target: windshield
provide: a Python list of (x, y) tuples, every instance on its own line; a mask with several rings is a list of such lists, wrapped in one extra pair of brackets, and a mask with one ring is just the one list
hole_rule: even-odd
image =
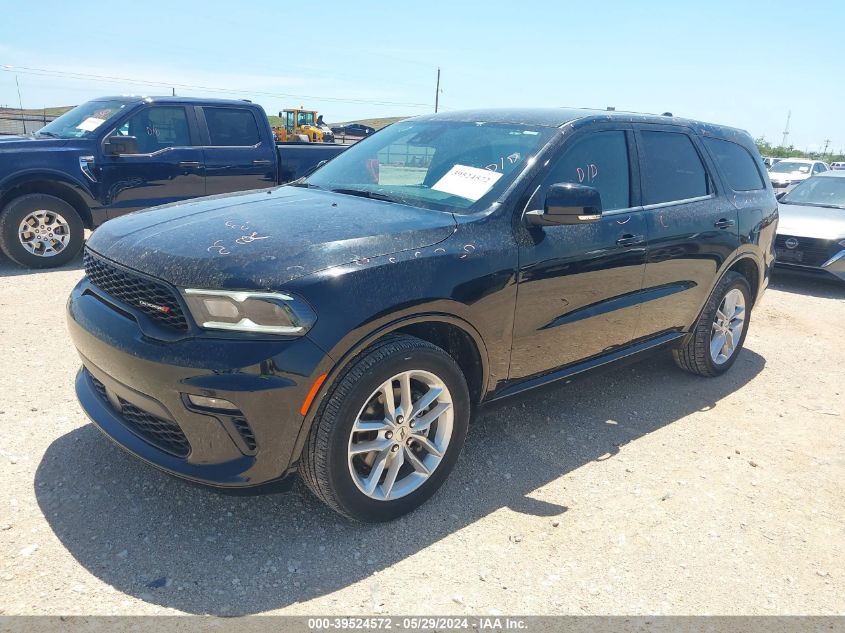
[(780, 199), (780, 203), (832, 207), (845, 209), (845, 178), (837, 177), (815, 177), (807, 180), (797, 186), (790, 192)]
[(97, 129), (124, 109), (128, 104), (122, 101), (91, 101), (72, 109), (45, 126), (35, 133), (39, 135), (66, 139), (90, 137)]
[(795, 173), (806, 174), (810, 173), (811, 165), (810, 163), (803, 163), (788, 161), (780, 161), (770, 168), (770, 173)]
[(554, 134), (554, 128), (486, 123), (470, 123), (447, 121), (411, 121), (395, 124), (357, 143), (310, 176), (303, 184), (353, 195), (360, 195), (427, 208), (460, 212), (476, 210), (491, 201), (510, 184)]

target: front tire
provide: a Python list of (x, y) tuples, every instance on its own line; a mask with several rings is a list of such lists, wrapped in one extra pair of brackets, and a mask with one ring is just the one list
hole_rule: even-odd
[(744, 276), (732, 271), (725, 274), (717, 285), (694, 327), (678, 349), (672, 350), (676, 364), (681, 368), (691, 373), (708, 377), (713, 377), (725, 373), (734, 363), (744, 343), (751, 315), (751, 291), (747, 280)]
[(363, 352), (346, 368), (326, 395), (316, 415), (302, 454), (300, 474), (313, 493), (336, 512), (353, 519), (369, 522), (389, 521), (413, 510), (426, 501), (443, 483), (453, 469), (465, 439), (470, 413), (470, 400), (465, 378), (456, 362), (441, 348), (417, 338), (404, 335), (390, 335)]
[(50, 268), (60, 266), (75, 258), (84, 244), (84, 225), (79, 215), (73, 207), (62, 199), (46, 194), (29, 194), (14, 199), (6, 205), (0, 214), (0, 249), (12, 260), (22, 266), (30, 268)]

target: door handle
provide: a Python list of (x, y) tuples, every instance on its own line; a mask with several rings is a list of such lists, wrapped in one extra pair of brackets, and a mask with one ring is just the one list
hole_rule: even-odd
[(722, 218), (714, 223), (715, 228), (724, 229), (731, 227), (735, 225), (735, 221), (726, 218)]
[(644, 236), (642, 235), (625, 234), (616, 241), (616, 244), (623, 247), (627, 247), (635, 245), (644, 242)]
[(273, 162), (269, 160), (253, 160), (252, 164), (255, 166), (270, 166)]
[(186, 168), (197, 168), (201, 166), (201, 163), (198, 161), (181, 161), (178, 163), (179, 167)]

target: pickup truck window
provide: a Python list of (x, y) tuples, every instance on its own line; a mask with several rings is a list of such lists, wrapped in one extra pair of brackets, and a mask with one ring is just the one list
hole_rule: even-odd
[(626, 137), (624, 131), (599, 131), (575, 140), (573, 144), (565, 147), (561, 156), (552, 166), (541, 187), (534, 206), (541, 205), (547, 189), (550, 185), (557, 183), (569, 183), (582, 184), (599, 190), (603, 210), (623, 209), (630, 207), (630, 170)]
[(192, 145), (189, 130), (187, 118), (184, 107), (178, 106), (154, 106), (145, 108), (133, 115), (116, 130), (116, 135), (136, 137), (140, 153), (147, 154), (171, 147), (186, 147)]
[(552, 128), (518, 125), (445, 121), (410, 121), (395, 124), (357, 143), (308, 178), (305, 184), (350, 195), (361, 195), (390, 200), (414, 206), (459, 212), (470, 212), (482, 208), (509, 185), (558, 130)]
[(204, 107), (203, 110), (208, 128), (211, 146), (253, 146), (259, 143), (261, 139), (258, 127), (254, 116), (251, 110), (239, 108)]
[(689, 199), (708, 195), (710, 191), (708, 175), (695, 147), (689, 137), (683, 133), (656, 131), (645, 131), (641, 133), (642, 145), (640, 153), (643, 172), (644, 196), (644, 204), (649, 205)]
[(116, 117), (126, 106), (125, 102), (117, 101), (99, 100), (85, 103), (72, 109), (40, 129), (36, 135), (67, 139), (91, 137), (95, 131), (105, 123)]

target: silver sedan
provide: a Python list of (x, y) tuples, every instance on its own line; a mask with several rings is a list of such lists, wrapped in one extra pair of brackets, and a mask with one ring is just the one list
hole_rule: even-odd
[(787, 193), (779, 195), (779, 221), (776, 240), (776, 264), (782, 267), (834, 276), (845, 282), (845, 171), (828, 171), (804, 181)]

